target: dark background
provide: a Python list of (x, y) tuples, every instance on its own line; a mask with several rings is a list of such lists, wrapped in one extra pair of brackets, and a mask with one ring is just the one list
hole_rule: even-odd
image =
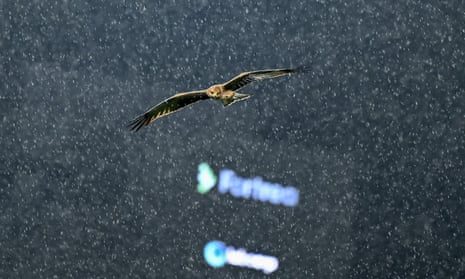
[[(214, 270), (203, 261), (202, 248), (207, 241), (217, 239), (234, 246), (280, 258), (280, 268), (268, 277), (291, 278), (463, 278), (465, 274), (465, 165), (465, 42), (465, 6), (462, 1), (278, 1), (65, 1), (0, 1), (0, 136), (0, 278), (262, 278), (263, 272), (230, 266)], [(201, 89), (226, 80), (243, 71), (309, 65), (312, 72), (256, 83), (242, 90), (255, 96), (225, 109), (217, 102), (205, 101), (156, 122), (137, 133), (130, 133), (124, 125), (143, 110), (178, 92)], [(216, 189), (204, 196), (195, 192), (197, 165), (205, 160), (217, 170), (228, 167), (243, 177), (262, 176), (266, 181), (295, 186), (302, 192), (298, 208), (288, 208), (218, 194)]]

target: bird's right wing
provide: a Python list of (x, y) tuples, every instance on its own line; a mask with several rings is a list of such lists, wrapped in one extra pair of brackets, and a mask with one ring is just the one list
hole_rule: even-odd
[(205, 89), (201, 91), (193, 91), (184, 93), (180, 93), (173, 96), (156, 105), (143, 114), (138, 116), (129, 123), (128, 126), (132, 130), (137, 131), (143, 127), (148, 125), (157, 119), (177, 111), (190, 105), (201, 100), (209, 99), (209, 96), (207, 95)]
[(295, 68), (273, 69), (255, 71), (242, 73), (227, 82), (223, 85), (226, 90), (230, 90), (235, 91), (247, 85), (252, 82), (260, 80), (274, 78), (294, 73), (300, 73), (309, 71), (309, 67), (302, 66)]

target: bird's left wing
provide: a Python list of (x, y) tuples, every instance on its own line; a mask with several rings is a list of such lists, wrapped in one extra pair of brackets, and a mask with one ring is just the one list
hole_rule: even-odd
[(245, 72), (240, 74), (224, 84), (223, 85), (226, 90), (230, 90), (234, 91), (239, 89), (245, 86), (254, 81), (273, 78), (282, 76), (294, 73), (304, 72), (308, 71), (308, 67), (300, 67), (296, 68), (273, 69)]
[(205, 90), (200, 91), (193, 91), (184, 93), (180, 93), (173, 96), (156, 105), (143, 114), (138, 116), (129, 123), (128, 126), (132, 130), (137, 131), (143, 127), (148, 125), (157, 119), (177, 111), (190, 105), (201, 100), (209, 99), (208, 95), (207, 95)]

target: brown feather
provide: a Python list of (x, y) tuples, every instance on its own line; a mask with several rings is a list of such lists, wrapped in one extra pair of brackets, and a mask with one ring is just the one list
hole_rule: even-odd
[(294, 73), (308, 72), (306, 71), (310, 70), (306, 67), (298, 67), (296, 68), (274, 69), (254, 71), (250, 72), (245, 72), (240, 74), (229, 81), (223, 84), (225, 90), (229, 90), (236, 91), (252, 82), (260, 80), (274, 78)]
[(209, 98), (204, 89), (201, 91), (195, 91), (177, 94), (165, 100), (151, 108), (143, 114), (138, 116), (129, 123), (128, 126), (132, 130), (137, 131), (143, 127), (148, 125), (154, 121), (164, 116), (168, 115), (186, 107), (192, 104), (201, 100), (205, 100)]

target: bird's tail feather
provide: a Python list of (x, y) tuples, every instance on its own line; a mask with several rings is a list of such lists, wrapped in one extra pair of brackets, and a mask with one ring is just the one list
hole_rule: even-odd
[(224, 107), (228, 106), (236, 102), (247, 99), (248, 98), (252, 95), (248, 94), (244, 94), (235, 92), (233, 98), (229, 99), (224, 99), (222, 100)]

